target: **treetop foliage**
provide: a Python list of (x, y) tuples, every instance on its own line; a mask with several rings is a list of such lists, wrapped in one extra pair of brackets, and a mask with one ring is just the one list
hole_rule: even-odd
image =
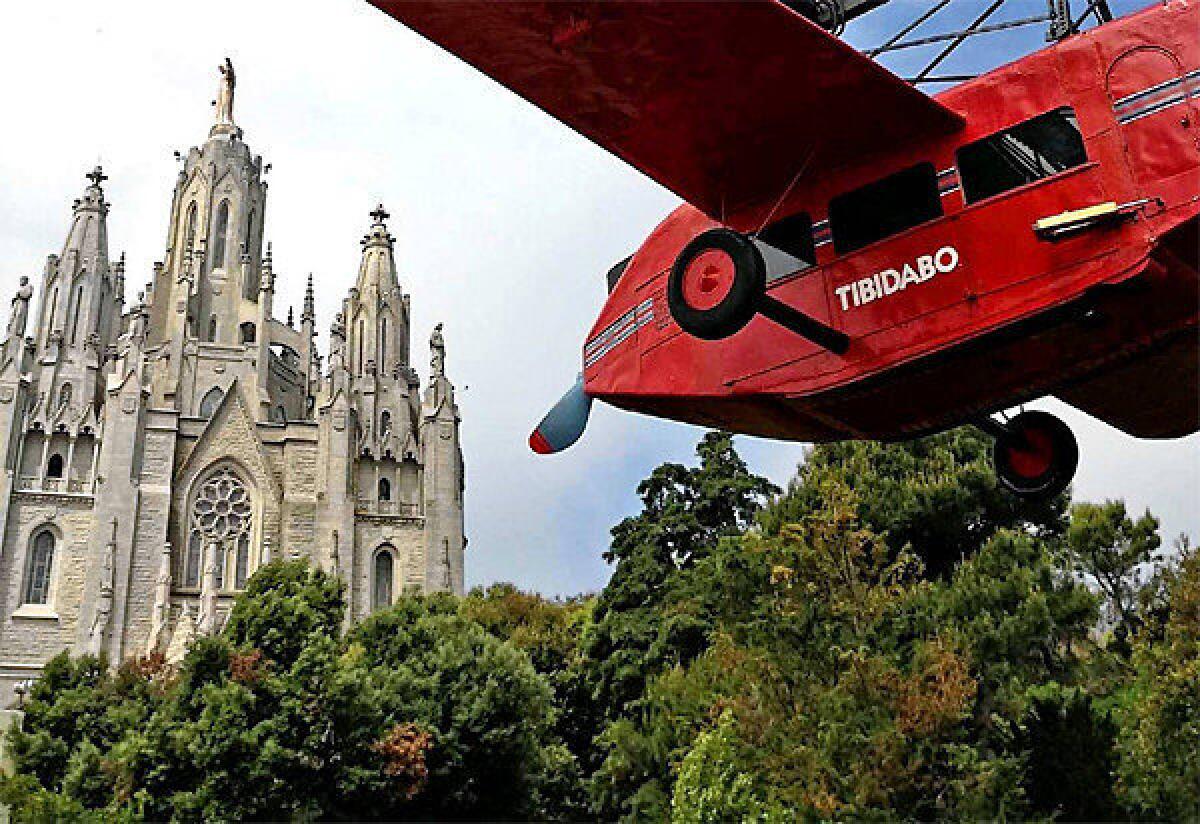
[(17, 769), (0, 787), (17, 820), (498, 819), (706, 822), (824, 820), (1187, 820), (1200, 817), (1200, 560), (1185, 540), (1163, 552), (1154, 516), (1130, 517), (1122, 502), (1072, 503), (1068, 494), (1038, 505), (1021, 504), (995, 485), (985, 437), (966, 428), (903, 444), (848, 443), (815, 447), (784, 491), (748, 470), (727, 433), (705, 434), (694, 465), (664, 464), (637, 487), (642, 509), (612, 529), (610, 582), (596, 595), (552, 600), (499, 583), (466, 595), (410, 596), (346, 630), (342, 582), (299, 562), (270, 564), (254, 575), (220, 635), (197, 639), (178, 669), (156, 656), (112, 668), (97, 658), (57, 656), (28, 694), (24, 726), (6, 741)]

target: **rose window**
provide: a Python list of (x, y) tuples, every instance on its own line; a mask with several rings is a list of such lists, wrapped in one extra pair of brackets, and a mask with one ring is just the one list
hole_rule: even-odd
[(216, 580), (218, 588), (225, 589), (228, 571), (233, 573), (230, 583), (234, 589), (241, 589), (247, 580), (250, 564), (250, 542), (253, 524), (253, 507), (249, 493), (243, 481), (231, 469), (222, 469), (203, 482), (192, 505), (191, 522), (185, 549), (178, 570), (178, 580), (183, 587), (192, 588), (200, 586), (207, 552), (211, 546), (216, 551)]
[(252, 513), (252, 508), (247, 490), (240, 479), (231, 470), (223, 470), (205, 482), (199, 491), (193, 509), (194, 524), (206, 537), (220, 541), (233, 538), (249, 531)]

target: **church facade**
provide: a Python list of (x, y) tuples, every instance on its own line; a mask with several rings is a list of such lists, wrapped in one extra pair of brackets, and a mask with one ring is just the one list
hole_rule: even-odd
[(440, 323), (430, 338), (430, 378), (424, 389), (410, 359), (410, 297), (400, 285), (384, 208), (373, 210), (356, 279), (330, 328), (326, 358), (319, 351), (311, 274), (298, 325), (273, 315), (277, 273), (263, 235), (267, 190), (261, 157), (252, 154), (233, 118), (234, 71), (227, 60), (219, 83), (215, 122), (206, 141), (183, 156), (171, 201), (166, 253), (132, 306), (125, 307), (125, 261), (109, 255), (103, 173), (97, 167), (73, 208), (63, 252), (48, 256), (32, 315), (33, 287), (22, 277), (0, 353), (0, 706), (11, 706), (20, 683), (36, 675), (47, 659), (63, 650), (106, 655), (113, 662), (158, 651), (176, 659), (195, 635), (219, 631), (235, 597), (258, 566), (276, 558), (301, 558), (343, 577), (350, 621), (361, 618), (407, 591), (464, 591), (464, 471), (454, 390), (445, 372), (445, 346)]

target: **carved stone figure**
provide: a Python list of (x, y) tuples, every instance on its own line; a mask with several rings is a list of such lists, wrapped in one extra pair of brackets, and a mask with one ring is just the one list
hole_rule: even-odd
[(19, 287), (12, 301), (6, 339), (23, 336), (26, 330), (30, 300), (33, 294), (33, 288), (29, 285), (29, 277), (21, 276)]
[(331, 326), (330, 339), (330, 348), (329, 361), (331, 369), (335, 366), (335, 359), (338, 366), (344, 365), (345, 349), (345, 324), (343, 314), (338, 311)]
[(445, 346), (442, 331), (443, 323), (438, 323), (435, 327), (430, 338), (431, 370), (433, 375), (439, 376), (444, 374), (445, 360)]
[(166, 639), (169, 620), (170, 600), (170, 591), (172, 582), (171, 561), (172, 556), (170, 542), (165, 542), (160, 558), (160, 569), (156, 579), (155, 598), (151, 622), (151, 628), (146, 647), (146, 655), (152, 654), (161, 647)]
[(114, 569), (117, 527), (118, 523), (115, 518), (112, 523), (112, 538), (105, 546), (100, 573), (100, 587), (95, 614), (89, 634), (88, 645), (90, 654), (99, 655), (103, 648), (104, 636), (110, 620), (113, 602)]
[(221, 78), (215, 103), (216, 109), (216, 126), (234, 126), (233, 113), (234, 94), (236, 82), (236, 76), (230, 59), (227, 57), (224, 64), (219, 67)]
[(215, 541), (206, 543), (205, 556), (205, 562), (201, 588), (199, 614), (197, 620), (197, 631), (203, 634), (212, 634), (216, 628), (217, 585), (216, 580), (218, 560), (221, 556), (221, 549), (219, 544)]
[(147, 316), (144, 292), (139, 292), (137, 298), (137, 304), (134, 308), (132, 315), (130, 330), (130, 336), (132, 340), (139, 342), (143, 341), (145, 337)]

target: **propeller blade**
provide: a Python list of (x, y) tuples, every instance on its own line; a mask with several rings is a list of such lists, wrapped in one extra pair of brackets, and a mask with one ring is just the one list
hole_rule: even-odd
[(585, 393), (582, 374), (576, 382), (544, 417), (530, 436), (529, 443), (532, 450), (539, 454), (551, 454), (561, 451), (574, 444), (581, 436), (586, 426), (590, 413), (592, 398)]

